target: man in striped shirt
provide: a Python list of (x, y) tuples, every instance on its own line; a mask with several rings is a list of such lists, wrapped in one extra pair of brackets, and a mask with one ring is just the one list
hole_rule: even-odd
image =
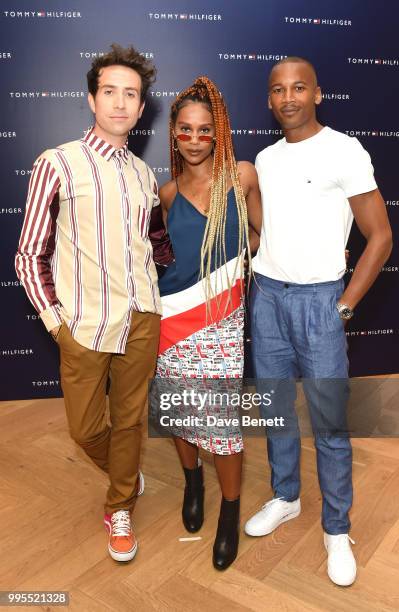
[[(152, 209), (159, 206), (155, 177), (147, 165), (127, 149), (128, 133), (142, 115), (147, 90), (155, 78), (155, 68), (132, 47), (125, 49), (113, 44), (110, 52), (94, 61), (88, 74), (89, 104), (95, 116), (95, 125), (83, 138), (43, 152), (35, 163), (29, 187), (25, 218), (16, 259), (16, 271), (33, 305), (60, 348), (61, 381), (71, 436), (97, 465), (109, 474), (110, 482), (105, 505), (105, 524), (110, 534), (108, 549), (112, 557), (120, 561), (130, 561), (136, 553), (137, 543), (131, 527), (131, 514), (137, 495), (142, 492), (143, 478), (139, 468), (140, 445), (148, 379), (152, 376), (156, 361), (161, 308), (152, 248), (148, 233)], [(110, 428), (106, 416), (106, 394), (108, 377), (111, 381), (109, 395)]]

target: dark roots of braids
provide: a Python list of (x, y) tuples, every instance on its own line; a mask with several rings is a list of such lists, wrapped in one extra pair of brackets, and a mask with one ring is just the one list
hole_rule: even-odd
[[(237, 207), (239, 226), (238, 253), (237, 262), (233, 275), (233, 280), (237, 275), (237, 267), (239, 267), (239, 277), (243, 279), (244, 271), (244, 264), (243, 251), (247, 248), (249, 263), (249, 267), (251, 271), (251, 257), (248, 238), (248, 220), (246, 202), (238, 176), (237, 166), (233, 148), (229, 118), (225, 103), (219, 91), (213, 82), (205, 76), (201, 76), (194, 81), (193, 85), (181, 92), (172, 105), (169, 130), (170, 136), (171, 171), (173, 180), (182, 173), (184, 161), (179, 152), (174, 149), (174, 137), (173, 132), (178, 113), (187, 101), (200, 102), (206, 104), (214, 118), (216, 143), (215, 141), (211, 187), (210, 206), (201, 251), (201, 278), (206, 280), (205, 285), (205, 293), (208, 310), (210, 301), (218, 292), (218, 274), (216, 274), (216, 281), (213, 288), (210, 277), (212, 260), (216, 270), (226, 263), (225, 231), (227, 211), (227, 179), (229, 175), (234, 190)], [(232, 281), (228, 278), (228, 285), (231, 300)]]

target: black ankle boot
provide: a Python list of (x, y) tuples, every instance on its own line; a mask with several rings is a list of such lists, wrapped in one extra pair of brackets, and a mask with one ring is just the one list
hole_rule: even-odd
[(187, 531), (193, 533), (198, 531), (202, 526), (204, 518), (204, 510), (203, 512), (204, 500), (203, 471), (202, 465), (201, 465), (194, 469), (183, 468), (186, 481), (182, 511), (182, 515), (183, 523)]
[(217, 531), (213, 549), (213, 564), (216, 569), (223, 570), (230, 566), (237, 556), (239, 539), (239, 526), (240, 500), (239, 496), (236, 500), (229, 501), (222, 497), (220, 512)]

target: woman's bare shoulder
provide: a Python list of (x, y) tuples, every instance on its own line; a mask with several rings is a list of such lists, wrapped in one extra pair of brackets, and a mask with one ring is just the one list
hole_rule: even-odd
[(161, 203), (164, 207), (169, 208), (172, 203), (175, 196), (177, 192), (177, 188), (175, 180), (171, 180), (166, 183), (160, 187), (159, 194), (160, 199)]
[(238, 176), (242, 186), (247, 185), (252, 185), (257, 184), (258, 180), (257, 174), (255, 166), (251, 162), (247, 161), (238, 161), (237, 166)]
[(250, 174), (256, 173), (256, 170), (254, 164), (248, 161), (238, 161), (237, 164), (237, 168), (239, 173)]

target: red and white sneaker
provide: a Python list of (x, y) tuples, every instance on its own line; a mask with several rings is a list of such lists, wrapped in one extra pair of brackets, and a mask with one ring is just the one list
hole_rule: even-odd
[(109, 534), (109, 538), (108, 549), (111, 557), (117, 561), (127, 562), (133, 559), (137, 551), (137, 542), (132, 529), (130, 514), (129, 510), (119, 510), (109, 514), (104, 514), (104, 524)]
[[(118, 561), (130, 561), (135, 556), (137, 549), (137, 542), (132, 530), (130, 515), (128, 511), (121, 510), (110, 514), (104, 514), (104, 525), (110, 537), (108, 546), (109, 552), (112, 558)], [(141, 496), (144, 492), (145, 484), (143, 472), (138, 471), (138, 483), (137, 496)], [(113, 518), (116, 514), (120, 515), (120, 513), (125, 513), (128, 517), (128, 523), (125, 517), (120, 516)]]

